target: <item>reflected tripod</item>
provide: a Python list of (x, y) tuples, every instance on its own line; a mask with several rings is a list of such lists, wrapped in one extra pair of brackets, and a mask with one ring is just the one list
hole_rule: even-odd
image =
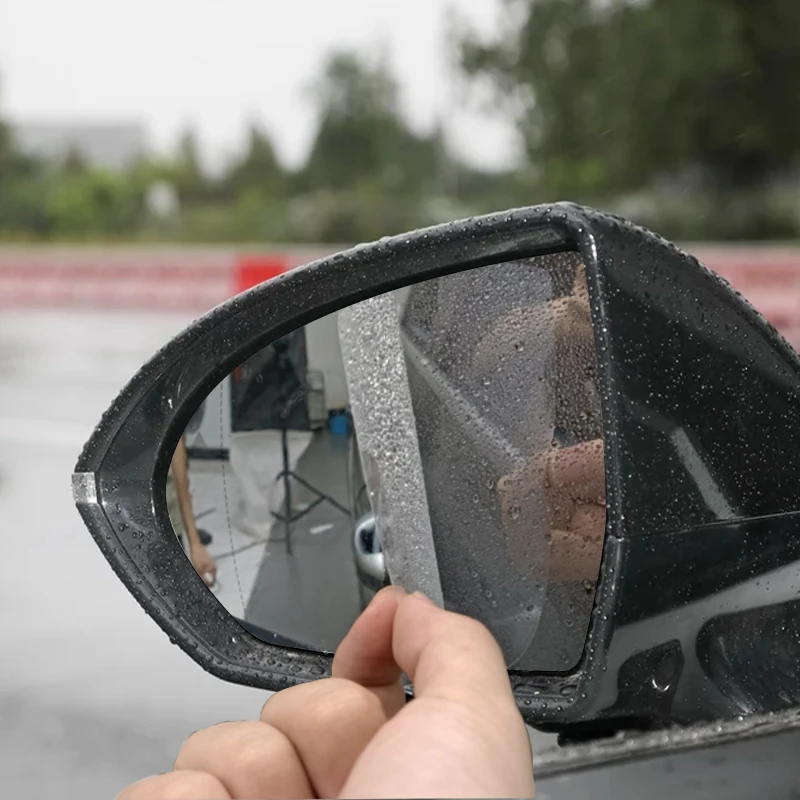
[[(282, 481), (284, 490), (283, 514), (273, 513), (273, 517), (284, 524), (286, 550), (287, 554), (292, 555), (292, 525), (322, 503), (328, 503), (346, 515), (350, 516), (350, 509), (346, 508), (332, 497), (314, 486), (306, 480), (292, 471), (288, 443), (288, 420), (293, 409), (307, 397), (307, 389), (297, 374), (282, 342), (275, 343), (278, 369), (277, 370), (281, 388), (282, 408), (279, 418), (283, 466), (282, 470), (276, 478), (276, 482)], [(296, 481), (316, 498), (301, 510), (293, 512), (291, 481)], [(297, 387), (293, 393), (287, 397), (283, 393), (291, 378)]]

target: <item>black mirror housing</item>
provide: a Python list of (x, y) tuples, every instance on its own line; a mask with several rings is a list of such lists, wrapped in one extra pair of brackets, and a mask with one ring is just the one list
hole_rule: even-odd
[[(608, 515), (600, 579), (584, 654), (577, 668), (568, 673), (512, 673), (512, 683), (523, 717), (535, 725), (559, 731), (600, 718), (635, 717), (647, 728), (655, 699), (633, 694), (633, 681), (662, 675), (665, 691), (655, 686), (659, 708), (675, 708), (675, 718), (697, 721), (682, 694), (688, 669), (691, 628), (651, 625), (652, 617), (672, 619), (689, 603), (711, 596), (753, 573), (741, 554), (758, 552), (764, 570), (779, 568), (800, 557), (799, 536), (784, 535), (800, 514), (795, 463), (800, 447), (800, 359), (771, 326), (720, 278), (661, 238), (617, 218), (567, 203), (515, 210), (436, 227), (362, 246), (298, 269), (245, 292), (201, 318), (159, 352), (129, 383), (103, 418), (77, 462), (73, 484), (77, 506), (96, 542), (122, 581), (168, 635), (205, 669), (228, 681), (275, 690), (330, 674), (331, 656), (271, 645), (249, 634), (211, 595), (183, 556), (167, 518), (164, 488), (170, 458), (181, 434), (210, 390), (234, 367), (283, 334), (352, 303), (423, 280), (497, 262), (567, 250), (580, 251), (587, 275), (602, 397)], [(733, 708), (708, 684), (716, 708)], [(642, 591), (656, 580), (660, 591)], [(628, 664), (637, 653), (655, 651)]]

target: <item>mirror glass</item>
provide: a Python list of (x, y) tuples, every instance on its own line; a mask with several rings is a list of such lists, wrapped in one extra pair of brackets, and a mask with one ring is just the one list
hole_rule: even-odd
[(597, 582), (605, 527), (605, 472), (597, 365), (586, 280), (579, 254), (567, 252), (481, 267), (419, 283), (324, 317), (265, 347), (236, 368), (208, 397), (188, 426), (173, 459), (167, 483), (168, 512), (187, 556), (223, 605), (255, 636), (280, 644), (332, 653), (376, 591), (391, 582), (425, 590), (451, 608), (487, 623), (503, 647), (509, 667), (522, 671), (570, 671), (583, 652)]

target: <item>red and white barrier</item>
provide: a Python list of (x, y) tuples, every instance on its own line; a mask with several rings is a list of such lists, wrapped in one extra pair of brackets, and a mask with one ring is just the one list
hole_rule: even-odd
[[(98, 247), (0, 247), (0, 309), (21, 308), (175, 310), (202, 313), (236, 294), (295, 267), (331, 253), (335, 248), (283, 248), (261, 251), (214, 248), (168, 247), (159, 248)], [(800, 346), (800, 248), (764, 246), (729, 246), (698, 244), (685, 247), (712, 269), (724, 276), (796, 346)]]
[(233, 294), (232, 269), (234, 254), (226, 252), (106, 250), (92, 248), (68, 250), (0, 249), (0, 308), (34, 307), (124, 309), (179, 309), (206, 310)]
[(290, 269), (330, 253), (331, 249), (315, 250), (283, 250), (275, 252), (258, 253), (210, 248), (172, 248), (171, 249), (94, 248), (0, 248), (0, 308), (22, 308), (31, 307), (163, 310), (176, 309), (203, 312), (236, 294)]
[(738, 246), (692, 245), (685, 247), (708, 267), (724, 277), (757, 309), (774, 325), (795, 348), (800, 349), (800, 248), (768, 246)]

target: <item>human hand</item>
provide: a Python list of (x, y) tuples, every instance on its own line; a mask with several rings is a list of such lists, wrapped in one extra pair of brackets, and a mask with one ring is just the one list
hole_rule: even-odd
[[(472, 619), (442, 610), (420, 595), (407, 596), (395, 586), (382, 590), (355, 623), (337, 651), (333, 665), (333, 677), (292, 687), (272, 695), (263, 707), (259, 721), (223, 723), (191, 735), (181, 749), (172, 772), (143, 780), (125, 789), (116, 800), (229, 800), (233, 798), (333, 798), (534, 797), (530, 741), (512, 694), (502, 652), (486, 628)], [(408, 675), (415, 685), (415, 699), (406, 704), (400, 671)]]
[(606, 522), (604, 449), (602, 440), (596, 439), (565, 448), (553, 448), (538, 454), (513, 473), (500, 479), (497, 486), (510, 555), (521, 563), (525, 563), (532, 536), (531, 527), (540, 520), (548, 526), (550, 542), (547, 558), (549, 575), (555, 580), (573, 582), (596, 581), (599, 567)]
[(208, 586), (213, 586), (216, 578), (217, 568), (216, 562), (203, 544), (199, 542), (190, 546), (190, 559), (197, 572)]

